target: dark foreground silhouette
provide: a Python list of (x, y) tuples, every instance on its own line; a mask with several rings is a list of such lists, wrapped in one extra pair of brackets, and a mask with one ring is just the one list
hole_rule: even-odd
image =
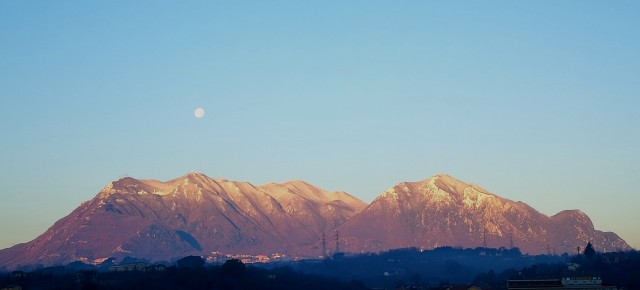
[(252, 264), (248, 266), (236, 259), (231, 259), (220, 265), (206, 265), (202, 258), (193, 256), (183, 258), (167, 266), (160, 264), (151, 264), (133, 259), (123, 261), (116, 265), (113, 260), (97, 266), (75, 262), (65, 266), (43, 268), (27, 271), (0, 272), (0, 290), (7, 289), (312, 289), (446, 289), (452, 287), (456, 289), (469, 289), (472, 285), (482, 289), (507, 289), (507, 280), (520, 279), (559, 279), (563, 277), (597, 276), (602, 278), (603, 284), (616, 286), (620, 289), (640, 289), (640, 252), (632, 251), (600, 254), (588, 246), (582, 253), (575, 255), (549, 255), (533, 256), (523, 255), (516, 249), (459, 249), (447, 247), (424, 252), (414, 248), (394, 250), (378, 254), (366, 254), (351, 256), (337, 254), (328, 259), (269, 264)]
[(256, 267), (248, 267), (240, 261), (232, 259), (219, 266), (203, 266), (204, 262), (193, 265), (179, 265), (168, 267), (160, 267), (141, 270), (130, 270), (99, 272), (95, 270), (74, 270), (69, 267), (55, 267), (39, 269), (29, 273), (18, 271), (4, 274), (0, 280), (0, 290), (5, 288), (12, 289), (339, 289), (366, 289), (362, 283), (345, 283), (336, 279), (304, 274), (294, 271), (289, 267), (283, 267), (270, 270)]

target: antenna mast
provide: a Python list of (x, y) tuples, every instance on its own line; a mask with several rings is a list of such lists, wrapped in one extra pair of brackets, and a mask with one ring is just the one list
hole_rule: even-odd
[(486, 229), (483, 229), (482, 233), (483, 241), (483, 247), (486, 248), (487, 248), (486, 235)]
[(326, 239), (324, 231), (322, 234), (322, 258), (326, 258)]
[(513, 232), (511, 229), (510, 234), (510, 248), (512, 249), (514, 248), (513, 237)]

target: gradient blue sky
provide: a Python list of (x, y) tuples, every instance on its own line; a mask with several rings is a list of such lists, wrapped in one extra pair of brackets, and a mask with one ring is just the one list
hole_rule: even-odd
[[(0, 1), (0, 249), (34, 238), (82, 203), (94, 197), (104, 185), (126, 175), (138, 178), (168, 180), (196, 170), (208, 175), (257, 184), (302, 179), (326, 189), (346, 191), (368, 202), (397, 182), (421, 180), (441, 172), (481, 186), (508, 199), (524, 201), (549, 216), (563, 209), (582, 209), (600, 230), (615, 231), (636, 248), (640, 247), (640, 128), (640, 1), (314, 1)], [(205, 107), (206, 115), (202, 120), (193, 117), (195, 107)]]

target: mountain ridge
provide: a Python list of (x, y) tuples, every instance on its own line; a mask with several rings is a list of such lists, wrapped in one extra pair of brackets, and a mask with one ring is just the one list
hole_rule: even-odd
[(591, 241), (600, 250), (631, 249), (616, 233), (596, 231), (589, 217), (579, 210), (567, 210), (548, 217), (523, 202), (515, 202), (492, 193), (477, 185), (463, 182), (445, 174), (439, 174), (421, 181), (400, 183), (383, 192), (369, 205), (345, 192), (330, 192), (301, 180), (259, 185), (209, 177), (201, 173), (191, 173), (167, 181), (126, 177), (109, 183), (95, 196), (58, 221), (36, 239), (0, 251), (0, 268), (31, 264), (53, 265), (78, 260), (91, 262), (111, 257), (121, 258), (132, 256), (155, 260), (168, 260), (188, 255), (208, 256), (220, 252), (234, 254), (283, 254), (302, 257), (324, 256), (333, 250), (322, 245), (323, 236), (338, 231), (341, 238), (338, 242), (341, 249), (350, 252), (374, 252), (403, 247), (435, 248), (441, 246), (477, 247), (482, 246), (503, 247), (516, 246), (529, 253), (543, 253), (550, 250), (570, 251)]
[[(524, 202), (510, 200), (492, 193), (477, 185), (463, 182), (445, 174), (439, 174), (424, 180), (415, 182), (402, 182), (382, 193), (370, 205), (339, 228), (346, 241), (345, 250), (350, 251), (381, 251), (392, 248), (412, 247), (431, 248), (442, 246), (474, 247), (487, 246), (498, 248), (515, 246), (528, 253), (540, 254), (547, 253), (552, 249), (561, 253), (574, 251), (577, 246), (582, 246), (591, 241), (600, 249), (630, 249), (629, 245), (614, 233), (607, 233), (595, 230), (589, 217), (581, 211), (563, 211), (551, 217), (539, 212)], [(573, 232), (569, 234), (563, 233), (573, 222)], [(365, 226), (372, 223), (376, 224), (375, 228)], [(397, 237), (411, 237), (406, 239)]]

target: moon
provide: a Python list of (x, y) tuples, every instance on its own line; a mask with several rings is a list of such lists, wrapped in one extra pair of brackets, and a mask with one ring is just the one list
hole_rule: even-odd
[(194, 116), (199, 119), (204, 117), (205, 114), (205, 110), (203, 108), (199, 107), (197, 108), (196, 108), (194, 112)]

